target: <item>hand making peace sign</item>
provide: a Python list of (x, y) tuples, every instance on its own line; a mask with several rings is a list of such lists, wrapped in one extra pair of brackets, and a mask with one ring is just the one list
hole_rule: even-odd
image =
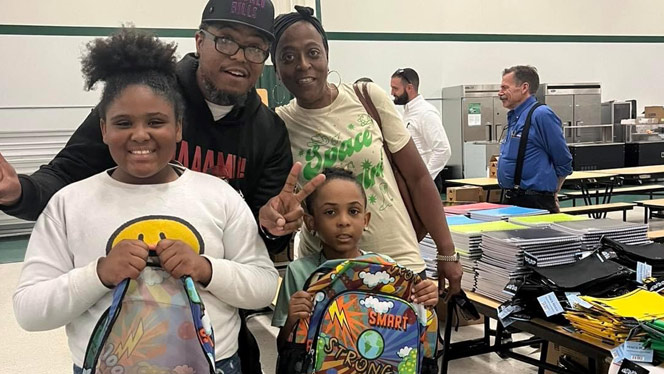
[(283, 236), (296, 231), (301, 226), (304, 213), (301, 203), (309, 195), (325, 180), (325, 176), (321, 174), (318, 175), (305, 184), (299, 192), (295, 193), (295, 189), (299, 173), (302, 168), (302, 164), (297, 161), (293, 166), (281, 191), (278, 195), (270, 199), (259, 211), (259, 224), (270, 234), (276, 236)]

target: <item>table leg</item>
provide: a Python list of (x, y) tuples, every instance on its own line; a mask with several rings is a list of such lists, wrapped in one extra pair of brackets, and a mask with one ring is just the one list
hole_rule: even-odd
[(648, 222), (649, 215), (648, 214), (648, 210), (649, 210), (648, 206), (645, 206), (644, 204), (644, 224), (647, 224)]
[(443, 338), (443, 342), (442, 357), (440, 369), (440, 374), (447, 374), (448, 367), (449, 361), (449, 355), (451, 344), (451, 336), (453, 321), (453, 316), (455, 304), (452, 300), (447, 303), (447, 314), (445, 322), (445, 326)]
[[(546, 363), (547, 356), (548, 352), (548, 343), (549, 342), (545, 341), (541, 343), (540, 362), (542, 363)], [(543, 374), (545, 373), (545, 369), (543, 367), (539, 367), (538, 372), (538, 374)]]

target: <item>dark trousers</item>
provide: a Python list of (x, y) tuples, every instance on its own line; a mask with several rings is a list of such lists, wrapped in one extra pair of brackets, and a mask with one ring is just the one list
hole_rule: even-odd
[(436, 177), (434, 180), (434, 182), (438, 190), (439, 194), (442, 194), (443, 192), (443, 187), (442, 170)]
[(503, 201), (504, 203), (523, 207), (548, 210), (551, 213), (559, 213), (559, 207), (554, 193), (537, 192), (533, 191), (513, 190), (505, 190)]
[(258, 344), (255, 338), (249, 329), (246, 322), (246, 318), (248, 311), (240, 309), (239, 311), (241, 322), (238, 338), (238, 353), (243, 374), (262, 374), (260, 359), (260, 352)]

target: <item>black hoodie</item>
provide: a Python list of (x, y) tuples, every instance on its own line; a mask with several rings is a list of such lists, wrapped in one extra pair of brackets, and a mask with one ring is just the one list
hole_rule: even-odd
[[(177, 65), (177, 77), (186, 105), (183, 127), (183, 141), (178, 144), (175, 158), (189, 169), (210, 173), (224, 178), (237, 190), (241, 192), (256, 218), (261, 206), (280, 192), (292, 165), (292, 156), (287, 130), (282, 120), (271, 110), (262, 103), (254, 88), (250, 91), (244, 106), (237, 106), (220, 120), (215, 122), (195, 79), (199, 60), (192, 54), (187, 54)], [(74, 133), (66, 145), (48, 165), (44, 165), (32, 175), (19, 175), (22, 191), (21, 199), (16, 205), (1, 208), (8, 215), (35, 221), (53, 194), (66, 185), (93, 175), (115, 166), (107, 147), (102, 141), (99, 113), (96, 107)], [(270, 252), (275, 253), (284, 249), (290, 238), (286, 237), (274, 241), (264, 240)]]

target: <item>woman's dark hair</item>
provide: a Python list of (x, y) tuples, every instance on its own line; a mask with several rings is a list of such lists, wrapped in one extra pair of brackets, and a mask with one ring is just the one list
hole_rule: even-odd
[(367, 199), (365, 191), (362, 185), (357, 179), (353, 172), (348, 170), (336, 167), (332, 167), (330, 168), (325, 168), (322, 173), (326, 178), (325, 180), (316, 190), (306, 197), (305, 202), (305, 208), (309, 214), (313, 214), (313, 204), (316, 198), (318, 190), (323, 186), (333, 180), (344, 180), (349, 181), (355, 184), (360, 191), (362, 195), (365, 208), (367, 204)]
[(86, 45), (88, 52), (82, 57), (82, 72), (85, 78), (85, 90), (90, 90), (100, 81), (105, 82), (101, 100), (98, 106), (101, 118), (105, 118), (106, 110), (110, 104), (127, 86), (136, 84), (145, 85), (172, 103), (176, 119), (182, 119), (184, 108), (184, 101), (180, 93), (175, 74), (176, 56), (175, 58), (176, 43), (163, 43), (153, 34), (131, 27), (125, 27), (106, 38), (97, 38)]
[(296, 5), (295, 8), (296, 12), (281, 14), (276, 17), (274, 23), (274, 31), (275, 39), (271, 46), (270, 56), (273, 64), (276, 70), (276, 52), (277, 46), (286, 29), (297, 22), (302, 21), (309, 22), (318, 32), (321, 36), (326, 54), (326, 56), (329, 56), (329, 47), (326, 33), (319, 19), (313, 16), (314, 12), (313, 8)]

